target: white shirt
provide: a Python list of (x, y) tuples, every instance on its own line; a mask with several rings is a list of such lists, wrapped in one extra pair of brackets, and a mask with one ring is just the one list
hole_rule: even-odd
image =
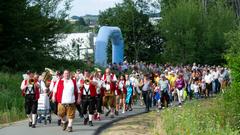
[(47, 88), (44, 82), (44, 81), (41, 80), (39, 83), (40, 88), (40, 92), (41, 94), (46, 92)]
[(219, 73), (214, 71), (213, 70), (212, 75), (214, 80), (219, 78)]
[(100, 94), (101, 91), (100, 90), (103, 85), (103, 81), (101, 79), (97, 78), (94, 77), (93, 80), (93, 82), (97, 83), (97, 87), (96, 90), (97, 94)]
[[(74, 87), (74, 86), (73, 82), (70, 78), (69, 80), (64, 80), (64, 87), (62, 95), (62, 99), (61, 103), (64, 104), (68, 104), (75, 103)], [(54, 87), (54, 91), (56, 91), (56, 87)], [(57, 87), (57, 84), (56, 85)]]
[(193, 84), (192, 83), (191, 88), (194, 92), (195, 93), (199, 92), (199, 85), (195, 84)]
[[(84, 83), (83, 94), (83, 95), (90, 95), (91, 93), (89, 87), (91, 86), (88, 84), (89, 85), (85, 84)], [(88, 93), (89, 94), (87, 94), (87, 93)]]
[[(103, 75), (101, 79), (104, 81), (110, 81), (111, 80), (111, 76), (113, 75), (109, 74), (111, 75)], [(114, 73), (112, 80), (113, 81), (117, 81), (116, 75)], [(107, 76), (106, 77), (106, 78), (103, 77)]]
[(21, 84), (21, 85), (20, 89), (23, 90), (24, 90), (25, 85), (25, 81), (27, 80), (23, 80)]
[(205, 75), (204, 79), (206, 83), (210, 84), (213, 80), (213, 78), (212, 74), (207, 74), (209, 75)]
[(119, 82), (119, 86), (118, 86), (121, 91), (123, 91), (124, 85), (124, 80), (122, 80)]
[[(31, 91), (34, 86), (34, 85), (28, 83), (28, 80), (23, 80), (21, 84), (21, 90), (23, 91), (24, 90), (24, 92), (27, 88), (29, 90), (25, 92), (27, 93), (25, 94), (34, 94), (34, 91)], [(27, 81), (26, 85), (25, 82), (25, 81)], [(25, 87), (26, 89), (23, 88)]]

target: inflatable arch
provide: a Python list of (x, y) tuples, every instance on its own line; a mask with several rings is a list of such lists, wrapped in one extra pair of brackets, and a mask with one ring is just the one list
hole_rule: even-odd
[(116, 27), (102, 26), (99, 30), (98, 34), (96, 38), (95, 45), (96, 43), (95, 50), (95, 64), (97, 65), (106, 67), (107, 65), (107, 47), (109, 39), (111, 39), (112, 47), (112, 63), (118, 63), (123, 62), (124, 52), (124, 44), (122, 34), (120, 28)]

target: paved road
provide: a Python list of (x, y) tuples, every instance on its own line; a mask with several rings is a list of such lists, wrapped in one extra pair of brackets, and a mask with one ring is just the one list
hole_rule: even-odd
[[(38, 124), (35, 129), (30, 128), (29, 129), (27, 120), (20, 121), (13, 124), (9, 126), (4, 127), (0, 129), (0, 135), (69, 135), (67, 134), (76, 135), (80, 135), (78, 134), (85, 135), (93, 135), (98, 128), (108, 123), (116, 120), (120, 118), (122, 118), (139, 113), (143, 112), (144, 110), (143, 108), (139, 106), (135, 106), (133, 110), (133, 111), (122, 114), (120, 112), (120, 115), (112, 119), (113, 118), (105, 118), (105, 116), (102, 116), (102, 120), (100, 121), (93, 121), (94, 126), (92, 127), (83, 125), (83, 119), (81, 119), (78, 117), (75, 120), (73, 126), (73, 132), (71, 133), (66, 132), (68, 131), (62, 131), (62, 128), (58, 126), (57, 127), (57, 123), (56, 116), (53, 116), (52, 124), (45, 125), (41, 124)], [(75, 115), (78, 116), (77, 114)]]

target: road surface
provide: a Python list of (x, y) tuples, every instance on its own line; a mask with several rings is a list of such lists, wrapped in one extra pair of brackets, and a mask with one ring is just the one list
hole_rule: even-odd
[[(120, 113), (119, 112), (119, 116), (115, 116), (115, 118), (109, 118), (108, 116), (106, 119), (104, 115), (102, 115), (102, 120), (100, 121), (93, 121), (94, 126), (92, 127), (91, 127), (88, 125), (83, 125), (83, 119), (76, 117), (73, 126), (73, 132), (69, 133), (66, 131), (62, 131), (62, 128), (59, 126), (57, 126), (57, 117), (54, 115), (52, 115), (53, 119), (51, 124), (44, 125), (43, 123), (39, 124), (37, 124), (35, 129), (31, 128), (28, 127), (28, 121), (26, 120), (20, 121), (1, 128), (0, 126), (0, 135), (69, 135), (67, 134), (76, 135), (90, 135), (99, 134), (95, 132), (100, 130), (99, 129), (99, 128), (117, 120), (130, 116), (135, 115), (139, 113), (141, 113), (145, 110), (143, 108), (139, 106), (135, 106), (133, 110), (134, 111), (129, 111), (124, 114)], [(78, 116), (78, 113), (76, 113), (76, 116)]]

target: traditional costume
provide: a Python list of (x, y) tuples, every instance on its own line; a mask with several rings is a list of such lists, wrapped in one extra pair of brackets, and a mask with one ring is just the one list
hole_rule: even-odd
[[(56, 101), (58, 104), (58, 114), (62, 121), (63, 125), (63, 130), (67, 130), (66, 129), (68, 125), (68, 130), (70, 132), (72, 132), (72, 124), (73, 120), (75, 117), (75, 112), (76, 108), (75, 103), (77, 101), (78, 97), (78, 93), (80, 93), (80, 92), (77, 87), (76, 82), (75, 80), (71, 79), (60, 79), (57, 83), (55, 89), (54, 87), (54, 92), (53, 97), (56, 97)], [(68, 120), (68, 124), (65, 118), (67, 115)]]
[[(116, 76), (114, 75), (116, 74), (110, 73), (112, 74), (107, 74), (105, 73), (102, 78), (102, 80), (104, 83), (104, 88), (105, 88), (103, 100), (103, 104), (108, 110), (108, 112), (106, 114), (107, 117), (111, 111), (111, 117), (113, 118), (115, 116), (113, 115), (114, 109), (114, 93), (116, 88), (115, 83), (117, 80)], [(111, 110), (109, 108), (110, 105)]]
[(125, 113), (126, 106), (126, 102), (125, 101), (127, 92), (126, 87), (126, 81), (124, 80), (120, 80), (117, 85), (117, 91), (118, 89), (117, 94), (119, 94), (120, 98), (120, 104), (122, 107), (122, 113)]
[[(37, 109), (39, 96), (40, 94), (39, 95), (39, 90), (38, 85), (36, 80), (29, 78), (31, 79), (25, 80), (23, 80), (21, 84), (22, 95), (25, 97), (25, 111), (28, 117), (29, 121), (29, 127), (35, 128), (36, 123)], [(32, 117), (31, 115), (32, 113)]]
[(97, 93), (96, 100), (96, 104), (97, 116), (96, 114), (95, 119), (100, 120), (102, 119), (100, 119), (100, 115), (102, 112), (102, 102), (104, 94), (103, 81), (100, 79), (96, 77), (97, 78), (93, 78), (93, 80), (96, 84), (96, 95)]
[(42, 79), (43, 79), (41, 75), (40, 77), (41, 79), (39, 79), (38, 84), (39, 86), (40, 96), (38, 100), (38, 107), (37, 111), (38, 115), (38, 122), (41, 123), (44, 118), (45, 124), (47, 124), (47, 120), (48, 120), (50, 124), (51, 122), (51, 117), (50, 106), (50, 102), (48, 92), (48, 88), (47, 88), (45, 83)]
[[(82, 103), (83, 109), (84, 121), (84, 125), (86, 125), (89, 120), (89, 125), (92, 126), (93, 126), (92, 120), (95, 109), (95, 97), (97, 96), (95, 84), (94, 86), (90, 81), (91, 80), (86, 79), (84, 85), (83, 83), (83, 87), (80, 90)], [(89, 115), (87, 118), (87, 111), (89, 111)]]
[[(49, 87), (50, 94), (49, 98), (50, 96), (50, 99), (52, 99), (53, 93), (53, 91), (56, 86), (57, 81), (59, 81), (61, 79), (60, 76), (53, 76)], [(50, 103), (51, 109), (54, 113), (55, 114), (58, 116), (58, 103), (56, 101), (54, 102), (51, 101)], [(57, 121), (59, 127), (61, 124), (61, 120), (59, 116), (58, 119), (58, 123)]]

